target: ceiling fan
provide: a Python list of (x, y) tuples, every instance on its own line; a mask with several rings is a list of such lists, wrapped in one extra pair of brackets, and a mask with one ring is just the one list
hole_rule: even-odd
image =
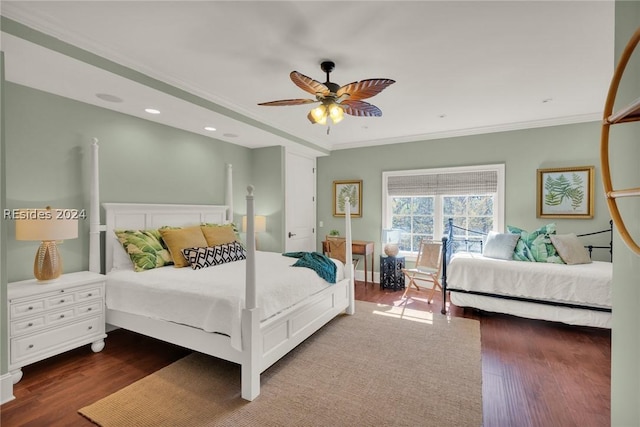
[(315, 96), (315, 99), (291, 99), (266, 102), (257, 104), (264, 106), (278, 106), (299, 105), (320, 102), (319, 106), (312, 109), (307, 116), (311, 123), (327, 124), (328, 117), (335, 124), (343, 119), (344, 113), (355, 116), (366, 117), (382, 116), (382, 111), (375, 105), (362, 101), (379, 93), (396, 81), (389, 79), (368, 79), (350, 83), (343, 86), (330, 82), (329, 77), (335, 66), (333, 61), (325, 61), (320, 64), (321, 68), (326, 74), (326, 82), (322, 83), (295, 71), (290, 72), (290, 78), (298, 87)]

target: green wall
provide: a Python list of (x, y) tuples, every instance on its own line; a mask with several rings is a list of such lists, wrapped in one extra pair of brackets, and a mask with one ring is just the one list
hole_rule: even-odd
[[(599, 123), (585, 123), (532, 129), (373, 147), (333, 151), (330, 156), (318, 158), (318, 179), (317, 188), (318, 206), (317, 219), (325, 224), (318, 234), (318, 245), (326, 233), (333, 228), (343, 230), (342, 219), (332, 217), (332, 181), (346, 179), (363, 179), (363, 216), (352, 220), (353, 235), (355, 239), (376, 241), (376, 264), (380, 250), (382, 183), (382, 171), (501, 163), (506, 165), (505, 223), (527, 229), (533, 229), (550, 222), (556, 222), (559, 232), (587, 232), (608, 228), (609, 215), (603, 194), (599, 168)], [(570, 220), (564, 219), (536, 219), (536, 169), (545, 168), (596, 165), (595, 194), (595, 215), (593, 219)]]
[[(252, 160), (251, 164), (252, 176), (252, 182), (255, 188), (255, 215), (266, 215), (266, 232), (258, 234), (258, 250), (279, 252), (284, 250), (285, 208), (284, 181), (284, 147), (275, 146), (252, 150)], [(234, 203), (238, 206), (244, 203), (244, 200)]]
[[(613, 279), (613, 307), (611, 394), (611, 426), (640, 426), (640, 257), (625, 246), (617, 234), (614, 240), (615, 256)], [(617, 189), (637, 187), (640, 183), (640, 122), (613, 126), (611, 130), (609, 148), (613, 187)], [(639, 26), (640, 20), (640, 2), (616, 1), (615, 62), (616, 65), (626, 44)], [(618, 91), (614, 111), (640, 97), (640, 47), (638, 45), (627, 67)], [(640, 242), (640, 197), (617, 202), (626, 226), (636, 242)]]
[[(47, 206), (82, 209), (89, 209), (90, 147), (93, 136), (99, 139), (101, 190), (101, 202), (203, 203), (224, 204), (226, 164), (231, 162), (234, 171), (233, 190), (236, 209), (235, 221), (239, 222), (244, 211), (244, 198), (247, 186), (251, 180), (252, 150), (242, 147), (173, 128), (7, 82), (5, 86), (6, 107), (5, 112), (6, 158), (11, 160), (6, 163), (7, 208), (30, 208)], [(19, 242), (14, 239), (15, 227), (13, 221), (4, 221), (8, 228), (7, 274), (9, 282), (32, 278), (32, 268), (37, 242)], [(85, 270), (88, 266), (88, 219), (80, 223), (79, 238), (66, 241), (60, 246), (66, 272)]]

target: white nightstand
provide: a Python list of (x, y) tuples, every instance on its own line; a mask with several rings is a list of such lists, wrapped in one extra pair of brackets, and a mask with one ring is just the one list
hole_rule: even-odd
[(23, 377), (21, 367), (78, 347), (90, 343), (92, 351), (99, 352), (104, 348), (105, 328), (105, 280), (104, 275), (90, 272), (76, 272), (62, 275), (56, 282), (40, 284), (36, 279), (10, 283), (8, 284), (9, 340), (9, 369), (14, 385)]

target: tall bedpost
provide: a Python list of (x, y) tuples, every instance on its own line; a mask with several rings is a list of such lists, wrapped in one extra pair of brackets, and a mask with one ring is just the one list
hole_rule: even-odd
[(346, 310), (347, 314), (355, 314), (355, 274), (352, 259), (353, 259), (352, 246), (351, 219), (351, 207), (349, 197), (345, 197), (345, 232), (346, 236), (345, 245), (345, 249), (346, 253), (345, 258), (346, 262), (345, 269), (345, 273), (349, 279), (349, 289), (348, 294), (349, 304)]
[(442, 293), (443, 299), (441, 311), (441, 314), (446, 314), (447, 310), (446, 304), (447, 282), (447, 275), (448, 251), (449, 240), (447, 236), (442, 236), (442, 268), (441, 272), (442, 276)]
[(247, 223), (246, 234), (247, 259), (246, 260), (246, 303), (245, 307), (248, 309), (254, 309), (257, 305), (257, 298), (255, 286), (255, 279), (256, 275), (255, 268), (255, 260), (254, 215), (254, 197), (253, 195), (254, 187), (250, 185), (247, 187), (246, 206)]
[(90, 255), (89, 264), (89, 270), (93, 272), (100, 273), (101, 268), (100, 241), (100, 216), (99, 193), (99, 173), (98, 138), (92, 138), (91, 154), (91, 173), (90, 188), (89, 239), (89, 251)]
[(232, 223), (234, 219), (233, 216), (234, 212), (233, 211), (233, 196), (232, 173), (232, 164), (226, 164), (226, 176), (225, 199), (225, 205), (228, 205), (227, 212), (227, 218), (226, 218), (229, 223)]
[(247, 186), (246, 213), (247, 217), (246, 244), (247, 249), (246, 260), (245, 307), (242, 311), (242, 342), (243, 362), (241, 368), (242, 385), (241, 390), (241, 397), (247, 400), (252, 400), (260, 394), (260, 375), (261, 371), (260, 360), (262, 352), (260, 334), (259, 315), (257, 304), (255, 248), (254, 205), (253, 186)]

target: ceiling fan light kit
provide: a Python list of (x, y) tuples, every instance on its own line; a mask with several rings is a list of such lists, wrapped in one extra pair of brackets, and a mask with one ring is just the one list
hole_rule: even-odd
[(331, 61), (323, 61), (320, 68), (326, 73), (326, 82), (322, 83), (295, 71), (290, 72), (290, 78), (298, 87), (315, 96), (315, 99), (291, 99), (267, 102), (257, 104), (264, 106), (278, 106), (299, 105), (318, 102), (321, 104), (314, 108), (308, 113), (307, 117), (312, 124), (319, 124), (326, 125), (329, 118), (334, 125), (343, 120), (345, 114), (362, 117), (377, 117), (382, 116), (381, 110), (373, 104), (362, 101), (379, 93), (396, 81), (389, 79), (370, 79), (354, 82), (341, 86), (330, 81), (330, 74), (336, 64)]
[(324, 100), (322, 104), (314, 108), (309, 112), (308, 117), (312, 124), (318, 123), (323, 125), (327, 125), (327, 119), (330, 118), (334, 125), (343, 120), (344, 116), (344, 109), (339, 105), (331, 101), (327, 102)]

